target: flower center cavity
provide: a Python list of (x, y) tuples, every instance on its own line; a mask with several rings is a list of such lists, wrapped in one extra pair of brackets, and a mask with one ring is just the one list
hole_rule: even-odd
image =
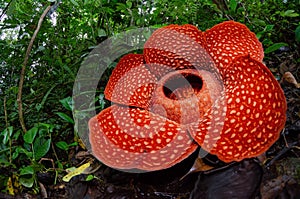
[(163, 92), (166, 97), (173, 100), (180, 100), (192, 97), (194, 95), (198, 95), (196, 94), (200, 92), (203, 85), (203, 81), (202, 81), (201, 77), (198, 76), (193, 74), (185, 73), (180, 73), (182, 74), (177, 74), (173, 76), (166, 80), (165, 84), (163, 86)]

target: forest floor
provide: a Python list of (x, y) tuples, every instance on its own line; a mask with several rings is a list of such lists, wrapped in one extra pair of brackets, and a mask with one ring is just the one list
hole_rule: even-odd
[[(65, 198), (88, 199), (98, 198), (101, 199), (129, 199), (133, 198), (144, 199), (169, 199), (208, 198), (232, 198), (233, 194), (239, 196), (236, 198), (277, 198), (281, 199), (290, 198), (300, 198), (300, 88), (296, 85), (292, 83), (288, 83), (287, 78), (282, 78), (284, 73), (288, 71), (299, 81), (300, 75), (300, 66), (296, 64), (294, 60), (300, 59), (300, 55), (284, 49), (265, 61), (266, 64), (277, 78), (279, 79), (286, 96), (288, 106), (286, 127), (283, 130), (280, 138), (266, 153), (262, 158), (245, 160), (239, 163), (225, 164), (221, 162), (214, 156), (207, 156), (203, 161), (214, 168), (209, 171), (192, 173), (181, 179), (191, 168), (198, 153), (196, 152), (188, 158), (180, 163), (169, 169), (155, 172), (135, 174), (118, 171), (101, 164), (96, 160), (93, 161), (97, 168), (93, 173), (94, 179), (87, 181), (86, 178), (88, 174), (84, 174), (73, 177), (68, 183), (60, 180), (54, 184), (53, 181), (54, 176), (49, 173), (45, 173), (38, 175), (40, 190), (38, 194), (32, 194), (32, 190), (24, 190), (23, 194), (12, 196), (0, 193), (0, 198)], [(88, 154), (81, 147), (74, 147), (73, 151), (68, 155), (72, 165), (80, 165), (94, 158)]]

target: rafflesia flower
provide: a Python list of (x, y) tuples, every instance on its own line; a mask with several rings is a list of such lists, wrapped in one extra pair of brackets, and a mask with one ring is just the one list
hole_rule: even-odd
[(93, 155), (106, 165), (119, 169), (138, 169), (148, 171), (164, 169), (172, 166), (186, 158), (195, 151), (198, 146), (226, 162), (238, 161), (260, 155), (264, 152), (278, 139), (285, 122), (286, 101), (282, 89), (267, 67), (262, 63), (263, 55), (263, 49), (261, 44), (255, 36), (245, 25), (232, 21), (228, 21), (217, 25), (203, 33), (193, 25), (170, 25), (156, 30), (147, 41), (144, 46), (144, 54), (128, 54), (121, 59), (112, 73), (104, 92), (106, 98), (114, 104), (89, 120), (89, 137)]

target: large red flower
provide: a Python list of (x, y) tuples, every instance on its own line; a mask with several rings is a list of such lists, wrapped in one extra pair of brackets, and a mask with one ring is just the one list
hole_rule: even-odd
[(286, 102), (282, 89), (267, 67), (262, 63), (263, 55), (263, 49), (261, 44), (255, 36), (245, 25), (232, 21), (228, 21), (217, 25), (203, 33), (193, 25), (170, 25), (159, 29), (154, 32), (145, 44), (143, 54), (129, 54), (123, 57), (113, 71), (105, 90), (105, 97), (113, 102), (112, 106), (102, 111), (90, 120), (89, 125), (90, 131), (89, 138), (94, 156), (107, 165), (119, 169), (130, 169), (134, 168), (150, 171), (168, 168), (181, 161), (194, 152), (199, 145), (209, 153), (217, 155), (219, 159), (225, 162), (240, 161), (245, 158), (254, 157), (266, 151), (278, 138), (285, 123)]

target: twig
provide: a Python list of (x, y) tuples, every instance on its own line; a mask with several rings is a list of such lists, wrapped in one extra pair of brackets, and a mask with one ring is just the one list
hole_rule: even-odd
[(289, 147), (287, 140), (284, 133), (285, 129), (285, 127), (282, 131), (283, 139), (284, 137), (285, 147)]
[(267, 168), (274, 164), (274, 162), (278, 160), (283, 155), (293, 148), (299, 143), (297, 141), (290, 144), (287, 144), (288, 146), (281, 150), (268, 164), (267, 163), (265, 167)]
[(2, 11), (2, 13), (0, 15), (0, 20), (1, 22), (2, 18), (5, 14), (13, 0), (11, 0)]
[(26, 66), (28, 61), (31, 49), (32, 49), (33, 43), (38, 33), (42, 23), (47, 13), (48, 13), (52, 6), (50, 4), (44, 11), (39, 20), (38, 23), (37, 27), (30, 41), (27, 49), (21, 71), (20, 77), (18, 94), (17, 99), (18, 107), (19, 119), (23, 132), (26, 133), (27, 131), (26, 126), (24, 120), (23, 114), (22, 99), (22, 93), (25, 75)]
[(55, 157), (58, 162), (59, 160), (59, 159), (56, 152), (53, 142), (51, 142), (51, 147), (53, 151)]

